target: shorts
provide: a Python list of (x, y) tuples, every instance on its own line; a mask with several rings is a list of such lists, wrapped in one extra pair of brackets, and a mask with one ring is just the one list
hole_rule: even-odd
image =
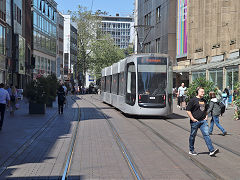
[(185, 102), (186, 97), (184, 96), (180, 96), (179, 99), (180, 103)]

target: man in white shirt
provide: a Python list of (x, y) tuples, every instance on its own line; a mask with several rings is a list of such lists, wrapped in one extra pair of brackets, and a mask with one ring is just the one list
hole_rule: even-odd
[(180, 102), (180, 108), (181, 110), (185, 109), (186, 104), (185, 101), (186, 97), (185, 92), (187, 88), (183, 85), (185, 84), (183, 82), (180, 87), (178, 89), (178, 95)]
[(2, 128), (4, 117), (6, 106), (7, 103), (9, 107), (10, 103), (10, 96), (7, 90), (4, 89), (4, 85), (2, 82), (0, 85), (0, 111), (1, 115), (0, 126), (0, 130), (1, 132)]

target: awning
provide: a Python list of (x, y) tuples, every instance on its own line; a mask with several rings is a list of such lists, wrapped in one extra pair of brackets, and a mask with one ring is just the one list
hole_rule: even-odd
[(229, 66), (233, 66), (240, 65), (240, 57), (236, 57), (238, 58), (229, 59), (225, 61), (210, 63), (206, 64), (202, 64), (190, 66), (186, 67), (186, 68), (174, 70), (174, 72), (179, 73), (194, 71), (202, 71), (210, 69), (216, 69), (225, 67)]

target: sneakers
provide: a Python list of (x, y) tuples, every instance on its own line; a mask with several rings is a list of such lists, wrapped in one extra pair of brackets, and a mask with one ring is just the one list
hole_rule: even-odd
[(211, 156), (213, 156), (219, 152), (219, 149), (216, 149), (208, 154)]
[(198, 153), (194, 151), (189, 151), (189, 155), (198, 155)]
[(223, 136), (227, 135), (227, 133), (226, 131), (222, 134)]

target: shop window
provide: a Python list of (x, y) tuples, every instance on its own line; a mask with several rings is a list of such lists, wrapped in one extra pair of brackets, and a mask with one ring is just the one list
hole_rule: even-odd
[(209, 80), (215, 84), (219, 89), (223, 89), (223, 71), (219, 69), (217, 70), (210, 70), (209, 73)]
[(237, 84), (238, 80), (239, 73), (238, 71), (238, 67), (233, 67), (231, 68), (227, 68), (226, 79), (226, 85), (229, 86), (230, 90), (234, 90), (234, 86)]

